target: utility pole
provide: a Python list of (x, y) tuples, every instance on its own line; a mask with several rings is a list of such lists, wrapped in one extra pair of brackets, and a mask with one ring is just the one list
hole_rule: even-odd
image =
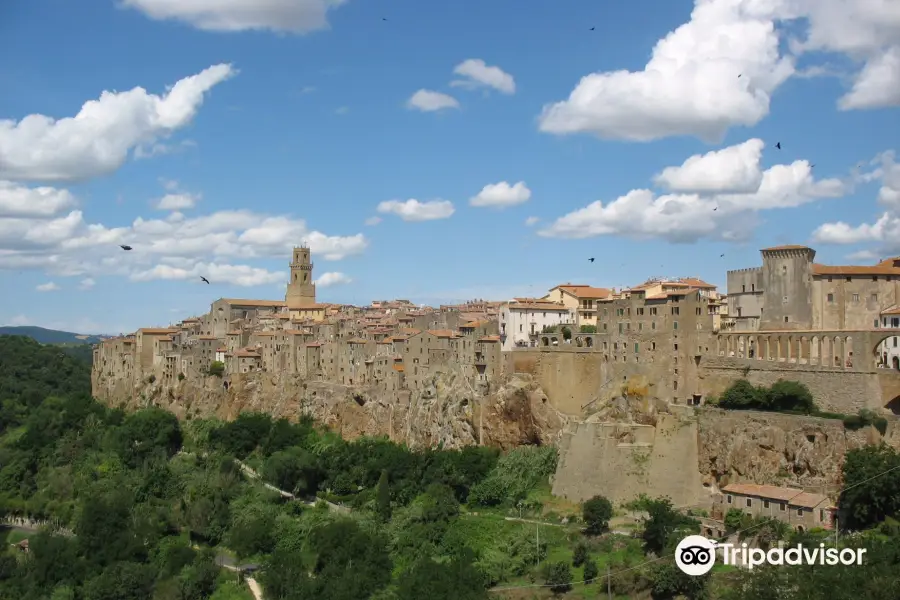
[(612, 600), (611, 585), (611, 581), (610, 566), (608, 562), (607, 563), (607, 590), (608, 600)]

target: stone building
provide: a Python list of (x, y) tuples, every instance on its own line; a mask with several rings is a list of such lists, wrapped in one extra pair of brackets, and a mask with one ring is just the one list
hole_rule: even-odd
[(587, 285), (566, 283), (555, 287), (542, 299), (549, 301), (563, 304), (575, 318), (574, 322), (577, 328), (583, 325), (597, 326), (597, 314), (599, 302), (611, 297), (611, 290), (604, 288), (597, 288)]
[(815, 528), (832, 529), (837, 509), (827, 496), (793, 488), (745, 483), (733, 483), (722, 488), (722, 493), (714, 505), (713, 514), (723, 520), (729, 509), (736, 509), (760, 518), (776, 519), (786, 523), (795, 529), (801, 531)]
[[(898, 331), (898, 335), (887, 338), (879, 345), (878, 352), (879, 357), (878, 366), (882, 368), (888, 368), (900, 370), (900, 331)], [(881, 312), (881, 328), (896, 329), (900, 330), (900, 306), (896, 305)]]
[(511, 350), (516, 347), (526, 347), (531, 344), (534, 336), (538, 335), (546, 328), (566, 324), (574, 327), (575, 317), (563, 303), (540, 299), (518, 298), (501, 306), (499, 317), (500, 336), (503, 341), (503, 350)]
[(815, 250), (805, 246), (791, 245), (762, 249), (762, 266), (727, 272), (728, 325), (736, 331), (775, 330), (862, 330), (880, 327), (882, 312), (900, 303), (900, 257), (890, 258), (870, 266), (834, 266), (815, 263)]

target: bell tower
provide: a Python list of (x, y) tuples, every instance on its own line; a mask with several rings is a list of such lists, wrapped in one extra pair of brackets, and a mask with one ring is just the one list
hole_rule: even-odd
[(299, 247), (294, 247), (292, 259), (290, 266), (290, 280), (288, 284), (285, 299), (288, 307), (304, 307), (316, 304), (315, 284), (313, 282), (313, 264), (310, 257), (310, 249), (304, 244)]

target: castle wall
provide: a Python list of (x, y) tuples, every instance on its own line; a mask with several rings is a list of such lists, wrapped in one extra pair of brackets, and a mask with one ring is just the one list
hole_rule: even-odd
[(676, 506), (688, 506), (700, 504), (705, 496), (698, 467), (697, 421), (669, 414), (659, 414), (657, 426), (614, 423), (579, 423), (573, 431), (564, 433), (560, 446), (560, 460), (553, 482), (553, 494), (579, 503), (599, 493), (615, 503), (628, 502), (649, 491), (653, 496), (668, 496)]

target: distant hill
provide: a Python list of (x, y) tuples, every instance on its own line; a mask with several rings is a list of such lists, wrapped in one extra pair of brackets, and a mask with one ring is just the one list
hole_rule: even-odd
[(63, 331), (49, 329), (33, 326), (2, 326), (0, 329), (0, 335), (15, 335), (28, 337), (42, 344), (93, 344), (98, 343), (109, 336), (86, 335)]

